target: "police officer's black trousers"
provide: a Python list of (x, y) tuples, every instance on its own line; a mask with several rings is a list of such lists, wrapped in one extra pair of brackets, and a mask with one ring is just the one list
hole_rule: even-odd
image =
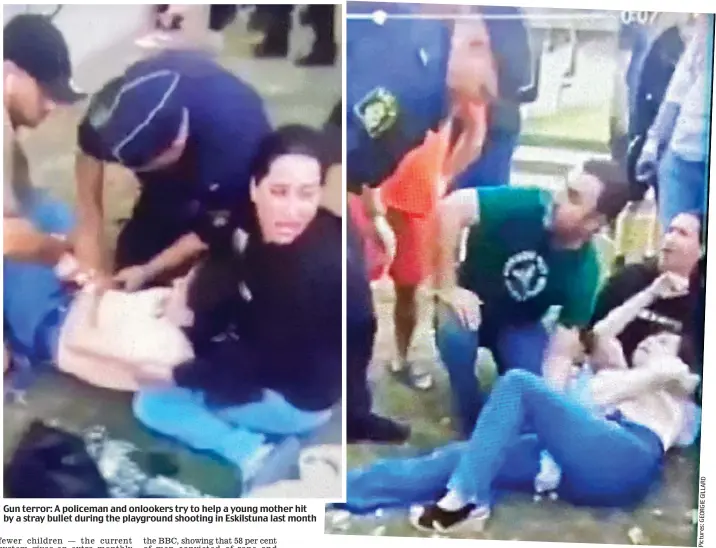
[(347, 407), (346, 411), (349, 428), (352, 422), (357, 422), (368, 417), (371, 412), (372, 400), (368, 384), (367, 374), (373, 351), (373, 347), (377, 325), (367, 269), (363, 254), (362, 243), (356, 230), (348, 218), (348, 254), (346, 267), (347, 285), (346, 320), (347, 339), (346, 388)]

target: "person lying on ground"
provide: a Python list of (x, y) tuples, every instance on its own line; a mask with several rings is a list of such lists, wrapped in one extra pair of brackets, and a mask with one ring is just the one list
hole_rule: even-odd
[[(97, 386), (118, 390), (133, 391), (146, 382), (161, 381), (171, 369), (193, 357), (192, 348), (180, 325), (160, 312), (162, 304), (174, 291), (169, 288), (158, 288), (131, 293), (110, 289), (101, 300), (97, 300), (92, 287), (94, 280), (92, 274), (81, 267), (72, 254), (71, 230), (76, 225), (72, 212), (60, 202), (36, 189), (32, 189), (32, 199), (23, 202), (24, 218), (5, 219), (3, 271), (5, 286), (3, 300), (5, 341), (10, 371), (5, 387), (12, 389), (29, 380), (22, 371), (13, 371), (12, 363), (27, 363), (32, 374), (49, 365)], [(31, 230), (15, 229), (15, 222), (8, 231), (8, 220), (27, 223)]]
[[(621, 169), (612, 161), (591, 160), (572, 173), (564, 189), (556, 194), (536, 188), (502, 187), (457, 190), (442, 200), (438, 207), (439, 238), (435, 244), (436, 345), (448, 372), (461, 433), (466, 436), (471, 432), (484, 400), (474, 373), (478, 347), (483, 346), (492, 350), (500, 375), (513, 368), (525, 369), (539, 375), (543, 373), (557, 389), (565, 384), (573, 360), (579, 330), (589, 324), (599, 281), (599, 267), (592, 237), (622, 210), (627, 200), (627, 184)], [(546, 312), (554, 305), (562, 306), (557, 325), (550, 334), (542, 321)], [(467, 234), (465, 257), (456, 272), (455, 262), (458, 246), (466, 230)]]
[[(666, 451), (678, 444), (693, 441), (693, 426), (688, 419), (690, 398), (699, 379), (678, 356), (682, 337), (665, 331), (648, 337), (634, 351), (632, 369), (624, 368), (625, 361), (611, 362), (612, 353), (604, 353), (603, 349), (616, 339), (622, 326), (631, 322), (650, 301), (681, 294), (684, 288), (673, 275), (663, 274), (642, 292), (611, 313), (594, 327), (591, 338), (598, 349), (587, 361), (596, 374), (579, 376), (566, 393), (551, 386), (548, 381), (528, 371), (512, 370), (498, 380), (468, 442), (457, 442), (419, 458), (383, 460), (349, 474), (347, 507), (355, 511), (365, 511), (379, 507), (428, 504), (411, 510), (411, 523), (421, 530), (433, 532), (482, 531), (495, 503), (497, 491), (532, 491), (536, 489), (544, 453), (548, 451), (558, 468), (558, 475), (551, 487), (560, 497), (575, 505), (623, 507), (639, 504), (658, 480)], [(421, 482), (407, 480), (420, 476)]]
[(188, 302), (193, 320), (189, 332), (198, 358), (174, 370), (173, 381), (167, 386), (141, 390), (134, 398), (133, 409), (138, 420), (151, 430), (170, 437), (195, 450), (211, 452), (239, 468), (245, 484), (264, 463), (296, 449), (290, 440), (312, 433), (328, 421), (342, 393), (342, 239), (341, 220), (319, 206), (325, 181), (324, 142), (321, 134), (304, 126), (286, 126), (265, 137), (251, 166), (252, 223), (244, 231), (233, 217), (220, 227), (208, 225), (202, 233), (210, 244), (210, 252), (188, 287)]
[[(31, 373), (37, 373), (49, 365), (93, 385), (114, 390), (134, 391), (146, 383), (162, 382), (170, 376), (170, 370), (193, 357), (192, 345), (182, 331), (180, 322), (172, 320), (162, 312), (164, 303), (175, 290), (168, 288), (158, 288), (131, 293), (115, 290), (106, 291), (97, 306), (91, 275), (83, 271), (71, 253), (71, 242), (56, 235), (43, 234), (48, 240), (61, 242), (65, 250), (55, 265), (31, 261), (32, 253), (26, 253), (27, 261), (9, 263), (5, 261), (4, 325), (10, 363), (24, 361), (29, 364)], [(52, 217), (72, 219), (67, 209), (46, 197), (37, 197), (34, 202), (41, 204), (42, 208), (29, 210), (29, 216), (41, 226), (50, 222)], [(12, 389), (17, 384), (12, 370), (6, 386)], [(14, 249), (22, 250), (17, 241)]]

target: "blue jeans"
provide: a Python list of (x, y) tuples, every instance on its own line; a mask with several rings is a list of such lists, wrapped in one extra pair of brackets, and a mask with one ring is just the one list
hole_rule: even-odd
[[(57, 338), (72, 297), (55, 274), (52, 266), (27, 262), (20, 262), (5, 258), (3, 262), (4, 289), (3, 294), (4, 328), (4, 338), (13, 355), (14, 371), (5, 388), (24, 388), (32, 381), (33, 371), (37, 365), (53, 360), (56, 356)], [(21, 214), (39, 230), (48, 234), (69, 234), (76, 224), (72, 210), (63, 203), (41, 190), (32, 189), (20, 200)]]
[(512, 157), (518, 141), (519, 133), (496, 132), (488, 136), (482, 153), (478, 160), (469, 166), (463, 175), (458, 178), (457, 188), (476, 188), (488, 186), (501, 186), (509, 184), (510, 180)]
[(658, 204), (659, 212), (659, 218), (663, 231), (667, 228), (674, 217), (681, 213), (692, 211), (705, 212), (708, 180), (708, 175), (705, 161), (695, 162), (685, 160), (671, 150), (667, 150), (659, 166), (658, 182), (659, 188)]
[[(551, 389), (542, 378), (525, 371), (510, 371), (498, 381), (468, 442), (452, 443), (429, 454), (414, 458), (400, 458), (377, 461), (365, 468), (348, 472), (346, 508), (358, 513), (389, 507), (407, 507), (413, 504), (433, 503), (440, 498), (447, 488), (457, 490), (466, 501), (493, 504), (496, 491), (533, 492), (541, 451), (548, 450), (562, 470), (562, 480), (558, 488), (559, 495), (572, 504), (611, 507), (628, 507), (638, 503), (645, 497), (660, 475), (663, 451), (659, 438), (649, 430), (634, 423), (609, 421), (595, 416), (571, 398)], [(531, 424), (533, 433), (523, 434), (525, 423)]]
[[(533, 482), (538, 463), (539, 448), (547, 449), (562, 470), (563, 480), (559, 490), (574, 503), (600, 506), (616, 504), (620, 506), (635, 504), (645, 496), (661, 469), (663, 450), (660, 439), (646, 428), (630, 423), (618, 424), (596, 416), (573, 399), (555, 391), (540, 377), (526, 371), (510, 371), (498, 382), (475, 427), (466, 451), (448, 483), (448, 488), (457, 490), (465, 499), (479, 503), (491, 503), (496, 482), (508, 488)], [(532, 434), (521, 434), (528, 421)]]
[(159, 389), (145, 389), (135, 395), (133, 405), (134, 416), (149, 429), (173, 439), (195, 450), (212, 453), (241, 468), (266, 441), (268, 437), (283, 437), (293, 435), (307, 435), (326, 423), (331, 418), (332, 410), (306, 411), (295, 408), (279, 394), (270, 390), (264, 390), (264, 398), (257, 402), (223, 408), (211, 408), (207, 406), (202, 393), (178, 387)]
[(485, 318), (479, 331), (471, 331), (462, 325), (452, 311), (443, 306), (438, 308), (436, 316), (436, 343), (441, 360), (447, 369), (453, 396), (455, 412), (464, 436), (468, 436), (472, 430), (488, 395), (480, 388), (475, 369), (478, 349), (481, 345), (491, 350), (496, 360), (499, 375), (513, 369), (523, 369), (541, 376), (543, 359), (549, 340), (549, 334), (541, 321), (519, 326), (503, 325), (495, 325)]

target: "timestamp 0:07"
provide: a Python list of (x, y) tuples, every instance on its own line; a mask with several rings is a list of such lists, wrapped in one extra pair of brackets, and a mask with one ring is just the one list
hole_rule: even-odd
[(659, 15), (659, 12), (645, 11), (620, 11), (620, 21), (624, 24), (628, 25), (636, 23), (643, 25), (651, 25), (656, 21)]

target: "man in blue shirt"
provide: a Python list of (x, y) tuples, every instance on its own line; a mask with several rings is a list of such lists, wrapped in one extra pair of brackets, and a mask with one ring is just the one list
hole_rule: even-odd
[(226, 223), (230, 210), (247, 206), (249, 201), (250, 164), (258, 144), (271, 129), (262, 101), (255, 90), (201, 53), (169, 51), (134, 64), (120, 77), (109, 82), (93, 99), (78, 131), (79, 152), (76, 165), (79, 224), (75, 245), (78, 260), (96, 273), (97, 278), (108, 284), (102, 209), (104, 163), (116, 163), (132, 170), (140, 182), (141, 192), (131, 217), (119, 236), (115, 259), (116, 274), (114, 281), (128, 290), (135, 290), (183, 266), (203, 250), (202, 227)]

